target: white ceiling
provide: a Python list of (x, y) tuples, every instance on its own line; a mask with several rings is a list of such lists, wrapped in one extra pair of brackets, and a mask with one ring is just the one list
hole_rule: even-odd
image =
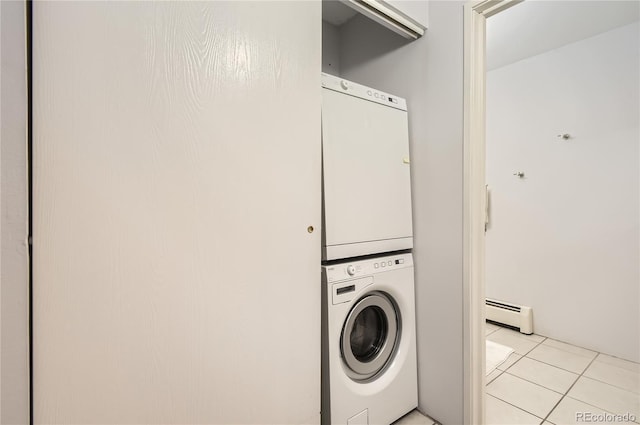
[(544, 52), (632, 23), (640, 19), (640, 0), (614, 1), (591, 1), (569, 0), (563, 1), (527, 0), (487, 19), (487, 70), (495, 69)]

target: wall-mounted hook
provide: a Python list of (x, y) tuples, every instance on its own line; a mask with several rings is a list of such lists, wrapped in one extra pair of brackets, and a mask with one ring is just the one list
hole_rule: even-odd
[(571, 135), (567, 133), (563, 133), (565, 134), (558, 134), (557, 136), (558, 138), (562, 138), (563, 140), (567, 140), (571, 138)]
[(520, 171), (518, 172), (513, 173), (513, 175), (519, 177), (519, 178), (523, 178), (525, 174), (525, 173)]

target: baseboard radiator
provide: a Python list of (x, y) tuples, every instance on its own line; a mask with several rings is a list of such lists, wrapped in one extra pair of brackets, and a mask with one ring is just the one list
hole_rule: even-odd
[(533, 334), (533, 325), (532, 308), (503, 302), (487, 298), (486, 301), (486, 319), (497, 324), (504, 325), (509, 327), (518, 329), (522, 334)]

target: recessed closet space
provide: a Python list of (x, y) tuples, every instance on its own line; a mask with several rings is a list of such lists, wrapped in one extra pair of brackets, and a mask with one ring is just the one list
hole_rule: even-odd
[[(386, 2), (333, 2), (324, 4), (330, 22), (323, 23), (326, 41), (322, 81), (323, 236), (322, 257), (323, 318), (322, 347), (322, 424), (392, 424), (407, 415), (418, 415), (418, 377), (415, 322), (415, 281), (413, 261), (413, 231), (408, 110), (405, 99), (388, 89), (380, 89), (378, 77), (363, 83), (357, 72), (345, 77), (345, 72), (354, 68), (352, 56), (362, 64), (377, 59), (381, 52), (364, 50), (362, 36), (370, 37), (369, 28), (356, 26), (360, 18), (382, 31), (379, 35), (389, 52), (423, 35), (425, 27)], [(356, 24), (353, 31), (347, 29)]]
[[(396, 8), (409, 7), (412, 23), (424, 27), (423, 35), (410, 34), (406, 26), (386, 21), (362, 6), (375, 3), (371, 1), (347, 2), (324, 0), (322, 6), (322, 72), (407, 100), (413, 227), (413, 253), (415, 283), (418, 386), (418, 409), (442, 423), (463, 423), (463, 340), (459, 332), (463, 322), (462, 295), (462, 189), (463, 185), (462, 114), (462, 72), (452, 70), (462, 70), (462, 3), (416, 1), (374, 2)], [(385, 190), (379, 190), (375, 195), (381, 207), (392, 198)], [(447, 387), (433, 384), (437, 382), (448, 382)]]

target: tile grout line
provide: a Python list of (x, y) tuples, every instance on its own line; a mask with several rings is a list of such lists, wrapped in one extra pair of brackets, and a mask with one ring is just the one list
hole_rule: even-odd
[[(505, 370), (499, 369), (500, 364), (495, 370), (500, 370), (501, 372), (498, 376), (494, 378), (491, 382), (495, 381), (498, 377), (502, 376), (505, 373), (512, 367), (516, 364), (529, 353), (541, 344), (547, 339), (547, 337), (543, 337), (544, 339), (538, 343), (528, 351), (524, 354), (520, 354), (515, 352), (515, 351), (509, 355), (509, 357), (514, 354), (516, 354), (520, 356), (520, 357), (507, 367)], [(486, 388), (490, 383), (489, 381), (485, 386), (485, 391), (486, 393)], [(508, 347), (512, 349), (514, 348), (512, 347)]]
[[(579, 375), (578, 373), (564, 368), (535, 358), (526, 356), (528, 359), (537, 361), (538, 362), (545, 364), (545, 365), (554, 367), (563, 371)], [(592, 359), (588, 365), (589, 366), (594, 359)]]
[[(527, 356), (529, 353), (535, 349), (544, 342), (547, 338), (548, 337), (543, 337), (543, 339), (542, 340), (538, 342), (528, 339), (526, 340), (528, 341), (537, 344), (523, 354), (517, 353), (514, 348), (514, 350), (513, 354), (517, 354), (521, 356), (520, 358)], [(512, 365), (516, 363), (521, 359), (518, 359), (517, 361), (512, 364)], [(512, 348), (513, 350), (513, 347), (509, 347)]]
[[(625, 391), (635, 394), (640, 396), (640, 393), (636, 393), (636, 392), (620, 386), (595, 378), (591, 376), (587, 376), (585, 375), (584, 377), (616, 388)], [(635, 372), (615, 365), (608, 364), (604, 362), (600, 361), (600, 363), (609, 366), (628, 372), (632, 373), (636, 373)], [(603, 353), (600, 352), (599, 351), (594, 359), (595, 362)], [(637, 373), (640, 375), (640, 372)]]
[[(485, 386), (485, 394), (505, 403), (517, 409), (535, 417), (535, 418), (542, 419), (541, 425), (544, 420), (539, 416), (519, 406), (518, 406), (491, 394), (487, 393), (487, 387), (489, 383)], [(499, 377), (505, 374), (512, 367), (517, 363), (529, 353), (545, 341), (548, 337), (543, 337), (544, 339), (538, 343), (528, 351), (527, 350), (526, 354), (521, 355), (518, 353), (511, 353), (520, 355), (520, 357), (499, 375), (490, 382), (493, 382)], [(540, 386), (541, 388), (548, 389), (545, 387), (543, 387), (538, 384), (531, 382), (531, 383)], [(509, 375), (521, 379), (525, 379), (509, 374)], [(496, 370), (500, 370), (497, 367)], [(536, 341), (531, 341), (534, 342)], [(531, 381), (526, 381), (529, 382)], [(554, 390), (549, 390), (552, 391)]]
[[(526, 354), (522, 354), (516, 353), (515, 349), (509, 356), (516, 354), (520, 356), (517, 360), (512, 363), (509, 367), (503, 370), (499, 369), (500, 365), (495, 368), (495, 370), (499, 370), (501, 373), (497, 376), (490, 381), (492, 382), (487, 382), (485, 386), (485, 393), (486, 391), (486, 387), (507, 371), (510, 368), (517, 363), (524, 357), (534, 349), (544, 342), (547, 338), (547, 337), (540, 336), (544, 339), (538, 342), (527, 339), (531, 342), (536, 342), (536, 345), (526, 352)], [(488, 336), (500, 330), (505, 329), (510, 329), (505, 327), (499, 327), (490, 333), (485, 335), (485, 341)], [(512, 350), (514, 348), (509, 346)], [(496, 341), (491, 341), (494, 342)], [(500, 344), (502, 343), (497, 343)]]
[(610, 386), (623, 391), (628, 392), (637, 396), (640, 396), (640, 393), (636, 393), (636, 392), (623, 387), (618, 386), (609, 382), (603, 381), (599, 379), (589, 376), (583, 376), (587, 379), (590, 379), (597, 382)]
[[(510, 354), (505, 361), (496, 367), (496, 369), (502, 370), (504, 372), (518, 362), (525, 356), (513, 351), (514, 352)], [(506, 368), (504, 370), (502, 369), (498, 369), (514, 354), (515, 354), (519, 357), (512, 363)]]
[[(526, 356), (528, 359), (536, 361), (545, 365), (553, 367), (562, 371), (578, 375), (579, 379), (586, 372), (586, 368), (581, 374), (550, 363), (532, 357), (528, 357), (528, 353)], [(585, 375), (584, 377), (593, 380), (616, 388), (621, 390), (635, 394), (640, 395), (640, 393), (635, 393), (637, 392), (631, 390), (593, 377)], [(596, 351), (596, 355), (590, 362), (587, 366), (587, 368), (593, 364), (602, 353)], [(626, 369), (618, 367), (618, 369), (626, 370)], [(572, 354), (576, 354), (566, 351), (565, 352)], [(610, 366), (616, 367), (618, 366), (611, 365)], [(507, 373), (507, 370), (502, 371)], [(550, 390), (555, 391), (555, 390), (549, 388)], [(530, 381), (528, 381), (534, 383), (536, 382)], [(524, 378), (520, 378), (523, 379), (527, 380)]]
[[(525, 409), (521, 406), (516, 405), (495, 395), (487, 393), (488, 396), (491, 396), (510, 405), (538, 418), (542, 419), (542, 423), (545, 419), (530, 411)], [(500, 376), (507, 374), (511, 376), (537, 386), (544, 389), (555, 393), (562, 396), (560, 401), (564, 398), (563, 394), (556, 391), (550, 389), (534, 382), (530, 381), (515, 375), (510, 374), (505, 370)], [(557, 404), (551, 409), (554, 410)]]
[(553, 407), (546, 416), (541, 423), (541, 424), (545, 422), (554, 411), (557, 407), (565, 398), (571, 390), (579, 380), (584, 374), (586, 371), (593, 363), (600, 354), (600, 352), (596, 352), (596, 356), (592, 359), (582, 372), (574, 382), (566, 391), (562, 396), (560, 399)]
[[(577, 373), (557, 366), (525, 355), (523, 356), (502, 372), (518, 378), (541, 387), (547, 389), (556, 393), (564, 395), (564, 393), (551, 388), (545, 386), (541, 384), (515, 374), (509, 372), (509, 369), (525, 357), (530, 360), (541, 363), (547, 366), (549, 366), (564, 372), (570, 373), (577, 376), (576, 381), (583, 375)], [(592, 361), (592, 362), (596, 360), (597, 354)], [(602, 383), (609, 384), (608, 383), (601, 381), (597, 381)], [(587, 376), (584, 378), (594, 379)], [(587, 365), (587, 368), (592, 364)], [(569, 389), (574, 385), (572, 384)], [(496, 377), (494, 380), (498, 378)]]
[(530, 415), (536, 417), (534, 418), (542, 419), (541, 417), (533, 413), (526, 410), (521, 407), (504, 400), (500, 398), (490, 394), (486, 394), (487, 396), (495, 398), (495, 399), (515, 408)]
[[(505, 372), (518, 362), (523, 358), (525, 357), (543, 343), (547, 338), (545, 336), (543, 340), (539, 342), (524, 354), (520, 354), (515, 352), (515, 350), (514, 349), (514, 353), (520, 355), (520, 358), (518, 359), (502, 372)], [(529, 340), (529, 341), (534, 342), (534, 341)]]
[(579, 375), (579, 373), (564, 368), (532, 357), (529, 357), (527, 354), (527, 359), (536, 361), (545, 365), (550, 366), (565, 372), (571, 373), (575, 375)]
[[(592, 365), (603, 353), (594, 350), (590, 350), (583, 347), (574, 346), (595, 354), (583, 370), (579, 374), (571, 370), (566, 369), (529, 356), (530, 353), (548, 340), (552, 341), (565, 342), (538, 335), (543, 338), (541, 341), (534, 341), (523, 336), (517, 336), (537, 344), (523, 354), (513, 353), (521, 356), (507, 368), (503, 370), (496, 368), (500, 373), (485, 386), (485, 393), (487, 389), (487, 386), (506, 373), (512, 376), (561, 395), (560, 399), (543, 419), (541, 423), (548, 421), (549, 416), (555, 411), (557, 407), (565, 398), (569, 398), (606, 412), (606, 410), (599, 407), (567, 395), (578, 381), (582, 377), (631, 393), (634, 393), (634, 391), (591, 377), (585, 375), (586, 372)], [(577, 375), (577, 377), (564, 393), (546, 387), (540, 384), (510, 373), (509, 370), (524, 357), (530, 360), (536, 361), (559, 370)], [(559, 351), (589, 359), (590, 356), (548, 344), (543, 344), (549, 348), (553, 348)], [(537, 418), (541, 418), (540, 417), (520, 407), (493, 395), (487, 393), (487, 395), (503, 402), (522, 411), (532, 415)], [(502, 329), (495, 329), (484, 337), (485, 338), (494, 333)], [(612, 364), (610, 366), (625, 370), (627, 369)]]
[[(592, 350), (579, 346), (567, 343), (563, 341), (557, 340), (548, 337), (544, 338), (547, 340), (559, 342), (568, 345), (596, 354), (595, 358), (596, 357), (602, 353)], [(552, 348), (568, 353), (573, 354), (584, 357), (589, 357), (584, 354), (580, 354), (557, 346), (547, 344), (546, 346)]]
[(533, 384), (542, 388), (553, 392), (560, 395), (564, 395), (564, 393), (558, 391), (547, 387), (538, 383), (532, 381), (514, 374), (507, 372), (509, 371), (505, 371), (502, 373), (506, 373), (513, 377), (517, 378), (529, 383)]
[[(494, 371), (496, 371), (501, 372), (498, 375), (485, 385), (485, 394), (486, 392), (486, 386), (487, 386), (492, 382), (494, 381), (499, 377), (506, 372), (496, 368)], [(493, 373), (492, 371), (491, 373)]]
[[(613, 356), (609, 354), (603, 353), (598, 353), (598, 358), (600, 355), (608, 357), (613, 358), (620, 361), (630, 363), (635, 365), (640, 366), (640, 363), (622, 358)], [(638, 373), (640, 373), (640, 367), (638, 370), (632, 369), (628, 369), (622, 366), (620, 366), (616, 364), (605, 361), (600, 360), (600, 362), (606, 365), (614, 367), (628, 371)]]
[[(536, 346), (525, 355), (529, 359), (537, 361), (570, 373), (579, 374), (575, 372), (564, 368), (533, 357), (528, 357), (531, 352), (539, 346)], [(563, 352), (585, 358), (589, 358), (587, 356), (562, 349), (548, 345), (545, 345), (545, 347), (553, 348)], [(587, 351), (591, 351), (596, 354), (591, 360), (587, 366), (587, 369), (593, 362), (602, 353), (590, 350), (589, 350)], [(550, 338), (545, 337), (545, 341)], [(538, 345), (541, 345), (544, 341), (543, 341)], [(577, 348), (582, 348), (581, 346)]]
[[(612, 415), (614, 415), (616, 414), (600, 407), (594, 405), (570, 396), (569, 397), (567, 393), (566, 397), (575, 401), (577, 401), (586, 405), (592, 407), (596, 409), (602, 410), (603, 412), (608, 413)], [(631, 423), (635, 423), (637, 422), (633, 422)]]
[[(580, 374), (559, 367), (527, 356), (545, 341), (550, 338), (544, 336), (544, 339), (539, 342), (527, 352), (519, 357), (519, 358), (495, 378), (490, 382), (493, 382), (502, 375), (506, 373), (509, 375), (545, 389), (561, 395), (561, 397), (548, 413), (542, 420), (541, 424), (545, 422), (550, 415), (556, 408), (586, 371), (601, 353), (599, 352), (593, 352), (596, 354)], [(512, 374), (508, 372), (512, 367), (525, 357), (531, 360), (537, 361), (544, 364), (578, 376), (565, 393), (562, 393), (529, 380)], [(532, 415), (537, 418), (541, 417), (520, 407), (493, 395), (487, 393), (488, 396), (491, 396), (520, 410)], [(558, 348), (557, 349), (566, 353), (573, 354), (586, 357), (575, 353)], [(496, 370), (500, 370), (497, 367)]]

